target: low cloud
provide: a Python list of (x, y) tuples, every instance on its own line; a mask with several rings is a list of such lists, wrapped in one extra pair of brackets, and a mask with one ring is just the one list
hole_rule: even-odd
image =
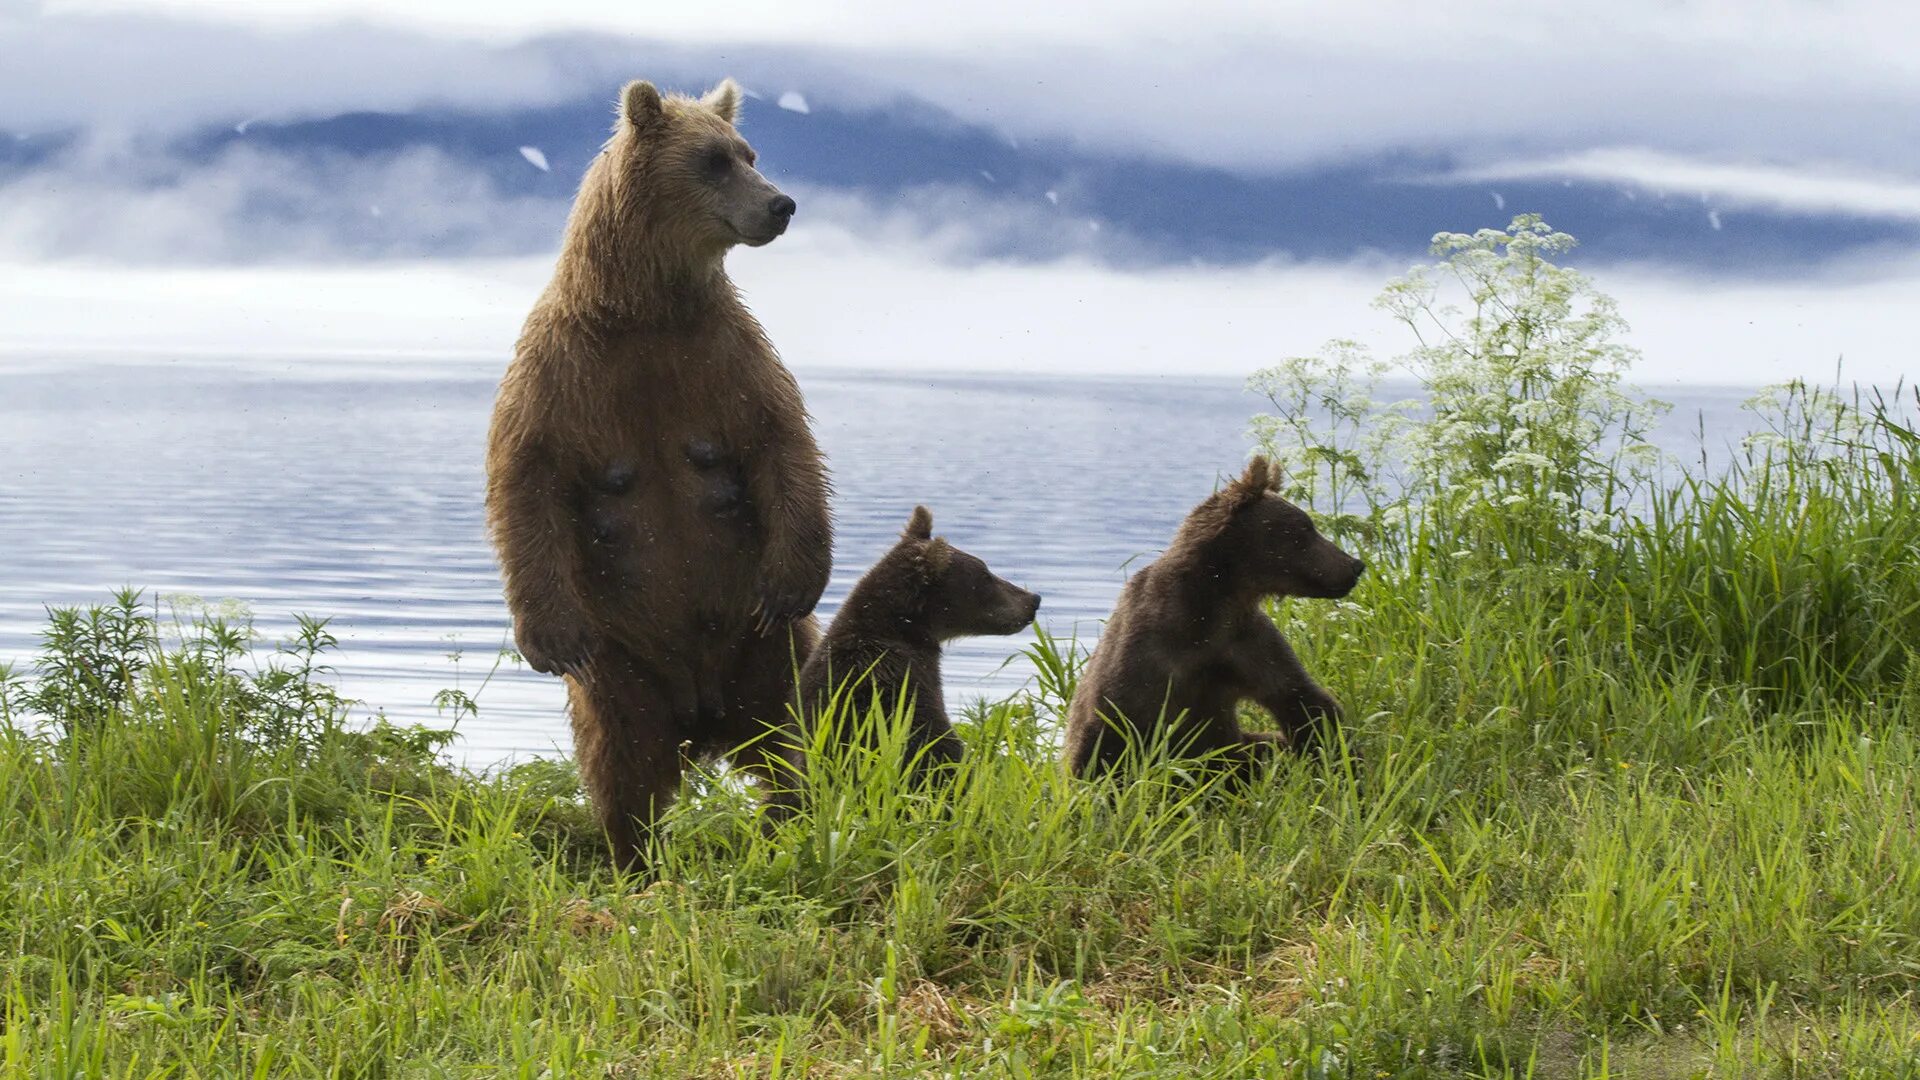
[(236, 143), (206, 163), (169, 159), (141, 140), (89, 139), (50, 163), (0, 186), (7, 213), (0, 216), (0, 256), (29, 259), (103, 259), (156, 264), (231, 263), (413, 257), (450, 254), (481, 256), (539, 251), (551, 246), (567, 211), (564, 199), (505, 194), (483, 173), (430, 148), (414, 148), (376, 157), (310, 152), (291, 154)]
[(1708, 160), (1638, 148), (1605, 148), (1540, 159), (1506, 161), (1440, 176), (1443, 181), (1564, 180), (1622, 185), (1658, 194), (1696, 196), (1724, 208), (1740, 207), (1782, 212), (1920, 222), (1920, 181), (1894, 176), (1811, 167), (1795, 168)]
[(840, 189), (799, 185), (795, 187), (803, 208), (796, 229), (859, 236), (867, 246), (913, 251), (929, 259), (954, 266), (1012, 258), (1027, 261), (1077, 257), (1112, 265), (1142, 266), (1165, 261), (1163, 252), (1102, 218), (1040, 197), (992, 196), (972, 188), (937, 184), (918, 186), (880, 196)]
[[(484, 168), (424, 145), (371, 156), (312, 150), (287, 151), (236, 141), (206, 161), (171, 156), (162, 140), (91, 137), (0, 186), (0, 258), (113, 260), (137, 264), (307, 263), (344, 260), (506, 256), (549, 251), (557, 241), (572, 197), (572, 179), (558, 180), (545, 195), (506, 190)], [(1035, 196), (993, 196), (965, 186), (928, 184), (880, 194), (804, 184), (788, 184), (801, 206), (798, 232), (825, 227), (862, 235), (873, 245), (914, 250), (926, 258), (953, 264), (1012, 257), (1049, 259), (1076, 255), (1120, 266), (1158, 262), (1157, 252), (1113, 225), (1067, 203)], [(551, 169), (539, 147), (502, 148), (514, 169)]]
[[(933, 370), (1242, 376), (1285, 356), (1314, 351), (1329, 337), (1358, 338), (1387, 358), (1408, 349), (1402, 330), (1368, 304), (1384, 282), (1405, 267), (1383, 262), (1125, 270), (1077, 256), (1048, 262), (955, 264), (933, 242), (885, 241), (819, 222), (763, 249), (736, 252), (730, 269), (789, 362), (802, 369), (840, 367), (907, 372)], [(401, 261), (362, 265), (179, 268), (0, 262), (0, 356), (13, 365), (70, 354), (329, 362), (352, 356), (403, 369), (408, 356), (446, 356), (503, 366), (524, 316), (552, 270), (551, 254), (505, 259)], [(1752, 384), (1792, 377), (1829, 378), (1843, 357), (1847, 378), (1891, 384), (1920, 360), (1920, 337), (1911, 326), (1911, 299), (1920, 292), (1920, 263), (1907, 256), (1819, 279), (1788, 283), (1727, 283), (1629, 266), (1587, 268), (1601, 288), (1617, 296), (1645, 358), (1636, 380), (1652, 388), (1677, 383)]]

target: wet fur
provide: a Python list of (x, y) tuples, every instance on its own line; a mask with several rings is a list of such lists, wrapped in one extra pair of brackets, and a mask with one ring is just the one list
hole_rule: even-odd
[[(1248, 764), (1280, 748), (1308, 749), (1321, 723), (1339, 719), (1339, 705), (1312, 677), (1260, 604), (1274, 595), (1340, 597), (1351, 589), (1365, 566), (1316, 533), (1307, 515), (1274, 493), (1279, 477), (1264, 459), (1256, 459), (1243, 476), (1198, 506), (1185, 520), (1165, 554), (1130, 578), (1080, 678), (1070, 706), (1065, 754), (1069, 770), (1086, 777), (1119, 767), (1129, 745), (1146, 748), (1164, 736), (1181, 755), (1219, 753), (1230, 762)], [(1236, 717), (1241, 701), (1251, 701), (1274, 715), (1279, 732), (1248, 732)]]
[[(827, 581), (831, 543), (827, 478), (798, 387), (724, 271), (723, 255), (740, 240), (736, 197), (698, 178), (701, 158), (723, 144), (741, 156), (740, 185), (765, 187), (730, 122), (739, 95), (729, 82), (703, 102), (661, 95), (638, 82), (627, 89), (614, 135), (583, 178), (552, 280), (528, 317), (496, 402), (488, 450), (488, 516), (520, 648), (532, 666), (566, 676), (580, 774), (620, 859), (631, 862), (644, 845), (649, 824), (673, 796), (686, 761), (725, 755), (786, 719), (794, 671), (818, 639), (810, 613)], [(738, 754), (748, 768), (773, 768), (760, 752)]]
[(922, 768), (959, 760), (963, 749), (946, 710), (940, 668), (942, 643), (973, 634), (1011, 634), (1031, 623), (1041, 598), (993, 575), (981, 560), (931, 536), (931, 514), (918, 506), (899, 542), (858, 581), (799, 677), (801, 711), (815, 724), (836, 694), (856, 712), (872, 703), (889, 712), (906, 696), (912, 719), (906, 755)]

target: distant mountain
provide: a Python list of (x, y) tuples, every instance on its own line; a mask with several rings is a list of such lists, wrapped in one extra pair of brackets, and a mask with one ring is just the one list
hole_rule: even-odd
[[(1494, 183), (1434, 180), (1453, 171), (1450, 159), (1394, 156), (1284, 173), (1241, 172), (1098, 152), (1061, 140), (1020, 142), (908, 99), (874, 111), (782, 108), (770, 98), (750, 102), (745, 129), (778, 182), (849, 192), (881, 208), (929, 188), (943, 189), (942, 212), (960, 214), (1008, 205), (1063, 222), (1062, 229), (1004, 229), (988, 235), (981, 256), (1040, 260), (1062, 255), (1073, 224), (1127, 239), (1100, 251), (1109, 259), (1163, 263), (1343, 259), (1365, 251), (1417, 258), (1435, 231), (1504, 225), (1516, 211), (1534, 211), (1581, 238), (1586, 259), (1677, 264), (1729, 275), (1764, 277), (1794, 272), (1868, 248), (1914, 245), (1920, 226), (1893, 221), (1716, 208), (1694, 196), (1664, 198), (1602, 184), (1538, 181)], [(239, 147), (301, 160), (376, 159), (428, 148), (480, 176), (522, 211), (541, 218), (515, 237), (552, 237), (580, 174), (606, 136), (612, 118), (609, 93), (546, 106), (487, 113), (450, 110), (350, 114), (295, 122), (254, 121), (205, 127), (164, 147), (184, 167), (212, 163)], [(8, 183), (57, 167), (83, 132), (23, 139), (0, 135), (0, 200)], [(468, 233), (450, 232), (429, 253), (458, 254), (473, 242)], [(392, 254), (366, 239), (364, 255)]]

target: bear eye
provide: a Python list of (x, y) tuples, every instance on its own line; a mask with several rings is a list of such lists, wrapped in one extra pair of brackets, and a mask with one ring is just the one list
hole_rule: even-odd
[(732, 157), (724, 148), (717, 148), (708, 152), (702, 164), (702, 169), (707, 175), (717, 178), (725, 175), (732, 168)]

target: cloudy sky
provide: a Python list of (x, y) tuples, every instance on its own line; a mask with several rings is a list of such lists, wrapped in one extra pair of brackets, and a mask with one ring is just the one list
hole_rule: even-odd
[(90, 352), (469, 355), (498, 362), (547, 271), (572, 187), (606, 131), (617, 86), (634, 76), (693, 91), (732, 73), (753, 93), (743, 126), (769, 173), (801, 202), (793, 233), (774, 246), (733, 256), (734, 272), (795, 365), (1242, 373), (1336, 335), (1401, 345), (1367, 300), (1440, 230), (1473, 230), (1534, 210), (1584, 241), (1575, 262), (1620, 300), (1646, 358), (1640, 380), (1747, 383), (1800, 374), (1890, 381), (1920, 365), (1920, 97), (1920, 7), (1888, 0), (1420, 4), (972, 2), (933, 20), (902, 3), (568, 4), (347, 0), (100, 0), (0, 3), (0, 349), (19, 356)]

